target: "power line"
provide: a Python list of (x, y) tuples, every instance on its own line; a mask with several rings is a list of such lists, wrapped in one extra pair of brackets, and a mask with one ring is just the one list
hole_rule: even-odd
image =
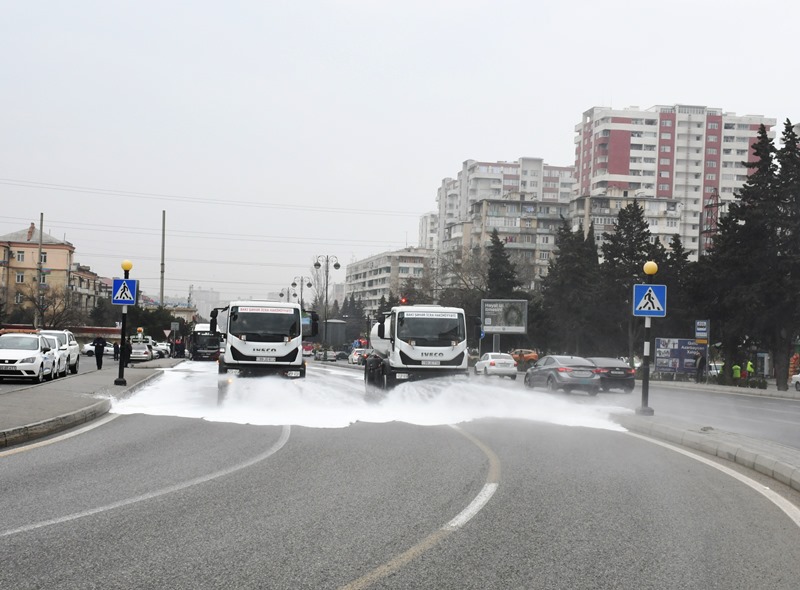
[(0, 179), (0, 184), (5, 185), (26, 188), (72, 192), (80, 192), (90, 194), (121, 196), (129, 198), (201, 204), (272, 209), (280, 209), (344, 214), (419, 217), (421, 214), (405, 211), (396, 211), (380, 210), (372, 208), (357, 209), (347, 208), (306, 206), (283, 203), (279, 204), (249, 201), (214, 199), (177, 195), (119, 190), (48, 183), (16, 179)]

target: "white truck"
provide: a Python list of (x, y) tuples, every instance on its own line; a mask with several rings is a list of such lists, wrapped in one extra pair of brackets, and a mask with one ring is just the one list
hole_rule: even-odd
[(303, 336), (316, 336), (318, 329), (318, 315), (310, 311), (305, 318), (300, 304), (286, 302), (255, 301), (232, 301), (227, 307), (211, 310), (210, 332), (219, 331), (224, 342), (224, 351), (219, 355), (218, 370), (221, 374), (237, 369), (240, 375), (255, 375), (278, 374), (291, 378), (303, 378), (306, 374), (306, 367), (302, 352)]
[(377, 389), (390, 389), (399, 383), (433, 377), (459, 375), (468, 376), (467, 331), (466, 316), (463, 309), (430, 305), (403, 305), (395, 307), (371, 328), (370, 342), (374, 352), (365, 362), (364, 380), (368, 393)]

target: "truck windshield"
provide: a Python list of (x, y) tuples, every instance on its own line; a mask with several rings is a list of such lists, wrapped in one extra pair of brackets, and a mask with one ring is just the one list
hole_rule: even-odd
[(219, 349), (219, 336), (210, 332), (199, 332), (194, 334), (194, 344), (199, 349)]
[(464, 314), (453, 312), (440, 312), (432, 311), (428, 312), (415, 311), (411, 312), (399, 312), (397, 318), (397, 338), (410, 343), (413, 341), (414, 345), (433, 346), (449, 346), (466, 340)]
[(242, 340), (257, 342), (280, 342), (297, 338), (300, 334), (300, 314), (298, 309), (290, 308), (245, 306), (235, 307), (230, 310), (229, 333)]

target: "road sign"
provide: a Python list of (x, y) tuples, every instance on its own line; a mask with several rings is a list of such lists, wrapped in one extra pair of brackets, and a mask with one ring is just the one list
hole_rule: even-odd
[(666, 317), (667, 292), (666, 285), (637, 284), (633, 286), (633, 315), (639, 317)]
[(168, 338), (172, 331), (167, 329), (164, 329), (163, 332), (166, 338)]
[(695, 320), (695, 339), (708, 339), (709, 335), (710, 320)]
[(136, 301), (138, 280), (130, 279), (122, 279), (114, 278), (112, 288), (112, 304), (117, 305), (134, 305)]

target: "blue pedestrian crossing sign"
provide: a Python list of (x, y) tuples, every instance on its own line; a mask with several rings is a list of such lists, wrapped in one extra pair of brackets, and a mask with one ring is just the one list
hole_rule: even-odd
[(112, 291), (112, 304), (117, 305), (134, 305), (136, 301), (137, 291), (137, 281), (133, 279), (121, 279), (115, 278), (113, 280)]
[(666, 285), (638, 284), (633, 286), (633, 315), (641, 317), (666, 317), (667, 293)]

